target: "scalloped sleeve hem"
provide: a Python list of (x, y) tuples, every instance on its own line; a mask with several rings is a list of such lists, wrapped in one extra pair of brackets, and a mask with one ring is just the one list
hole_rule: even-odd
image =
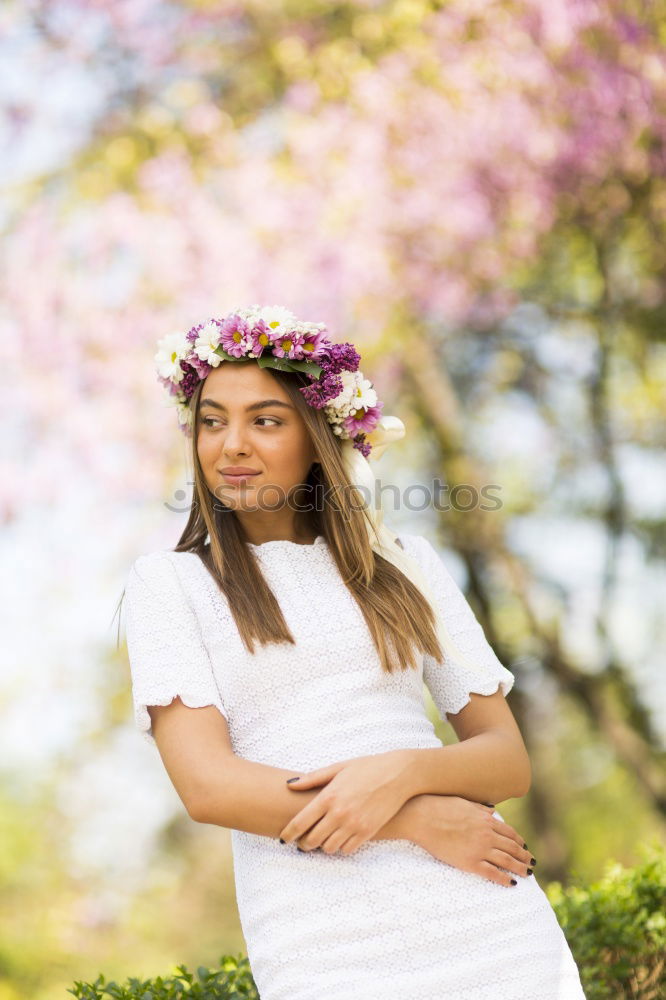
[(138, 702), (135, 696), (134, 703), (134, 718), (136, 727), (150, 744), (156, 746), (152, 730), (152, 722), (147, 706), (168, 706), (177, 696), (188, 708), (201, 708), (213, 705), (220, 711), (224, 718), (228, 720), (226, 712), (220, 703), (219, 699), (203, 698), (192, 695), (180, 689), (164, 696), (156, 695), (149, 696), (147, 701)]
[[(451, 690), (450, 687), (436, 699), (433, 694), (433, 700), (435, 700), (439, 711), (451, 715), (457, 715), (465, 706), (471, 702), (471, 694), (490, 695), (496, 693), (499, 688), (505, 697), (512, 689), (515, 679), (514, 675), (505, 668), (501, 668), (511, 676), (499, 678), (490, 678), (485, 682), (474, 682), (472, 687), (469, 683), (464, 685), (466, 690)], [(432, 670), (448, 670), (448, 665), (433, 664)], [(431, 683), (432, 687), (437, 687), (431, 675)], [(429, 688), (432, 694), (432, 688), (429, 684)]]
[(201, 632), (199, 621), (180, 582), (176, 568), (166, 552), (157, 552), (139, 557), (130, 568), (125, 590), (126, 612), (126, 637), (131, 676), (134, 719), (137, 728), (148, 742), (155, 745), (148, 705), (167, 706), (178, 696), (190, 709), (214, 705), (228, 721), (228, 715)]

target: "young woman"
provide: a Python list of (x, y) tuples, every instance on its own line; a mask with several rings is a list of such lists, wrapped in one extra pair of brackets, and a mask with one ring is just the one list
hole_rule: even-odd
[[(250, 962), (261, 1000), (585, 1000), (579, 972), (555, 914), (532, 872), (536, 861), (519, 833), (494, 809), (494, 802), (526, 794), (531, 780), (528, 754), (505, 698), (515, 679), (496, 657), (465, 598), (429, 541), (420, 534), (393, 536), (365, 503), (350, 472), (361, 468), (386, 423), (351, 345), (332, 345), (320, 325), (301, 323), (280, 307), (253, 307), (195, 327), (183, 338), (166, 338), (157, 357), (161, 379), (175, 398), (183, 428), (192, 441), (195, 501), (177, 548), (149, 553), (135, 560), (126, 583), (126, 630), (137, 726), (156, 744), (166, 769), (191, 818), (231, 829), (238, 908)], [(423, 681), (460, 740), (444, 748), (426, 714)]]

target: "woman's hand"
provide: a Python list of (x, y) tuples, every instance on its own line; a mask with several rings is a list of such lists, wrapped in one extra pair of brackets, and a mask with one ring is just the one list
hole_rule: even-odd
[(524, 840), (511, 825), (494, 816), (492, 807), (456, 796), (422, 794), (409, 801), (414, 819), (412, 839), (436, 858), (462, 870), (477, 874), (501, 885), (511, 885), (512, 873), (525, 878), (528, 874), (527, 868), (534, 863), (531, 852), (523, 847)]
[(326, 785), (324, 789), (293, 817), (280, 833), (280, 839), (285, 842), (297, 841), (302, 850), (312, 850), (321, 847), (324, 852), (350, 854), (368, 840), (398, 812), (411, 795), (408, 779), (408, 759), (400, 749), (341, 761), (300, 776), (298, 780), (287, 785), (295, 791)]

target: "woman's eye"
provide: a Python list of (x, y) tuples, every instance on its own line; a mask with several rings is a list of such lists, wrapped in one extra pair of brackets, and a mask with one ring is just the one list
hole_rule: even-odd
[[(211, 417), (202, 417), (202, 423), (207, 426), (211, 427), (215, 426), (219, 418)], [(260, 417), (256, 420), (261, 421), (267, 420), (278, 426), (280, 426), (282, 422), (276, 418), (264, 417)]]

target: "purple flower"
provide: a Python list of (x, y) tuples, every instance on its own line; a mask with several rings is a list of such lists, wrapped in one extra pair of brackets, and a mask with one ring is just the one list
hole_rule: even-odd
[(319, 409), (323, 408), (331, 400), (338, 396), (343, 388), (342, 378), (335, 374), (329, 374), (324, 370), (318, 380), (312, 376), (308, 376), (314, 380), (310, 385), (303, 387), (299, 390), (303, 395), (309, 405)]
[(220, 326), (221, 331), (220, 346), (228, 353), (235, 357), (244, 356), (252, 343), (252, 330), (248, 322), (236, 314), (231, 314), (223, 320)]
[(325, 330), (320, 330), (313, 333), (308, 333), (302, 334), (302, 359), (307, 360), (317, 361), (326, 356), (326, 350), (331, 343)]
[(199, 383), (213, 370), (211, 366), (199, 359), (194, 355), (191, 359), (191, 363), (184, 361), (179, 362), (184, 373), (184, 377), (179, 384), (179, 387), (183, 392), (188, 400), (191, 398)]
[[(204, 327), (208, 321), (200, 323), (194, 326), (186, 333), (186, 338), (193, 346), (196, 341), (198, 337), (200, 332)], [(214, 323), (219, 321), (213, 320)]]
[(352, 344), (347, 342), (342, 344), (327, 344), (323, 346), (321, 356), (321, 365), (330, 373), (337, 373), (344, 370), (351, 371), (357, 371), (361, 360), (360, 356)]
[(171, 379), (164, 377), (158, 374), (157, 377), (158, 382), (164, 386), (168, 391), (172, 395), (177, 395), (180, 390), (180, 383), (178, 384), (174, 383)]
[(353, 439), (353, 447), (361, 452), (367, 459), (370, 454), (372, 449), (370, 444), (365, 441), (365, 436), (366, 435), (362, 434)]
[(378, 401), (377, 405), (363, 409), (358, 409), (343, 420), (343, 426), (348, 432), (351, 437), (360, 432), (369, 433), (374, 430), (381, 416), (381, 411), (384, 405), (382, 401)]
[(273, 338), (274, 332), (264, 319), (258, 319), (254, 324), (249, 335), (249, 345), (250, 349), (257, 357), (262, 355), (262, 353), (271, 351), (274, 340)]
[(288, 332), (279, 334), (274, 344), (272, 354), (277, 357), (285, 357), (295, 359), (302, 359), (302, 351), (303, 335), (296, 331), (290, 331)]

